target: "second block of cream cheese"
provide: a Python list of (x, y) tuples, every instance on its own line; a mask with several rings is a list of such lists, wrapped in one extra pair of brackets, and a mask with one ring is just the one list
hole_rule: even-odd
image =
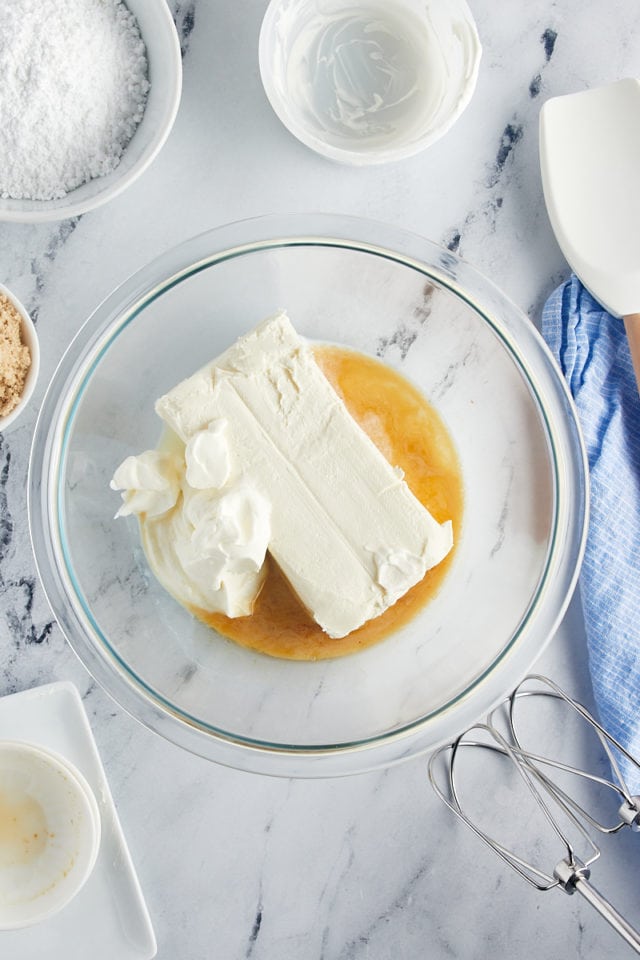
[(311, 348), (296, 333), (284, 312), (268, 319), (237, 341), (230, 349), (165, 395), (156, 404), (157, 412), (185, 443), (215, 420), (225, 420), (232, 459), (242, 478), (262, 493), (271, 504), (271, 534), (268, 548), (306, 609), (330, 637), (342, 637), (385, 610), (446, 556), (452, 545), (451, 523), (438, 524), (352, 417), (316, 363)]

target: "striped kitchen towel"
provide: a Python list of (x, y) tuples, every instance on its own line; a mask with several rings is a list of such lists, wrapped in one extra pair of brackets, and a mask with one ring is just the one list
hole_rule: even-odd
[[(591, 516), (580, 586), (588, 646), (589, 665), (596, 703), (603, 726), (635, 756), (640, 759), (640, 401), (623, 322), (609, 315), (593, 298), (574, 275), (552, 294), (543, 309), (542, 332), (562, 370), (576, 405), (587, 449), (591, 487)], [(626, 764), (623, 768), (633, 792), (640, 793), (640, 771)]]

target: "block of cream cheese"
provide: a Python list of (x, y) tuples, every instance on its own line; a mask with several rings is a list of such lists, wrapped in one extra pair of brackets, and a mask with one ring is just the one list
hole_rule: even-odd
[(239, 484), (258, 493), (270, 506), (270, 530), (268, 548), (304, 606), (330, 637), (341, 637), (382, 613), (446, 556), (452, 545), (452, 523), (439, 524), (413, 495), (402, 478), (353, 419), (315, 361), (310, 346), (297, 335), (285, 313), (266, 320), (214, 360), (157, 401), (155, 410), (188, 449), (213, 424), (225, 423), (230, 466), (225, 472), (227, 488)]

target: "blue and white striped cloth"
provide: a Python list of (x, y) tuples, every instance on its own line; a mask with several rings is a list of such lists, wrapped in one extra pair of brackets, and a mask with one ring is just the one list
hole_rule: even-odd
[[(561, 368), (576, 403), (588, 454), (591, 485), (591, 518), (580, 586), (594, 695), (602, 724), (635, 756), (640, 758), (640, 402), (623, 322), (609, 315), (591, 296), (577, 278), (572, 277), (551, 295), (543, 311), (542, 332)], [(626, 764), (623, 769), (633, 792), (640, 793), (640, 773)]]

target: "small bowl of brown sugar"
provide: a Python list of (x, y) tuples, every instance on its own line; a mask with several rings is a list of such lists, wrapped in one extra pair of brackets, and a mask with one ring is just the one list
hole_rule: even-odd
[(24, 307), (7, 288), (0, 284), (0, 432), (4, 431), (19, 415), (28, 403), (36, 384), (39, 368), (39, 344), (34, 324)]

